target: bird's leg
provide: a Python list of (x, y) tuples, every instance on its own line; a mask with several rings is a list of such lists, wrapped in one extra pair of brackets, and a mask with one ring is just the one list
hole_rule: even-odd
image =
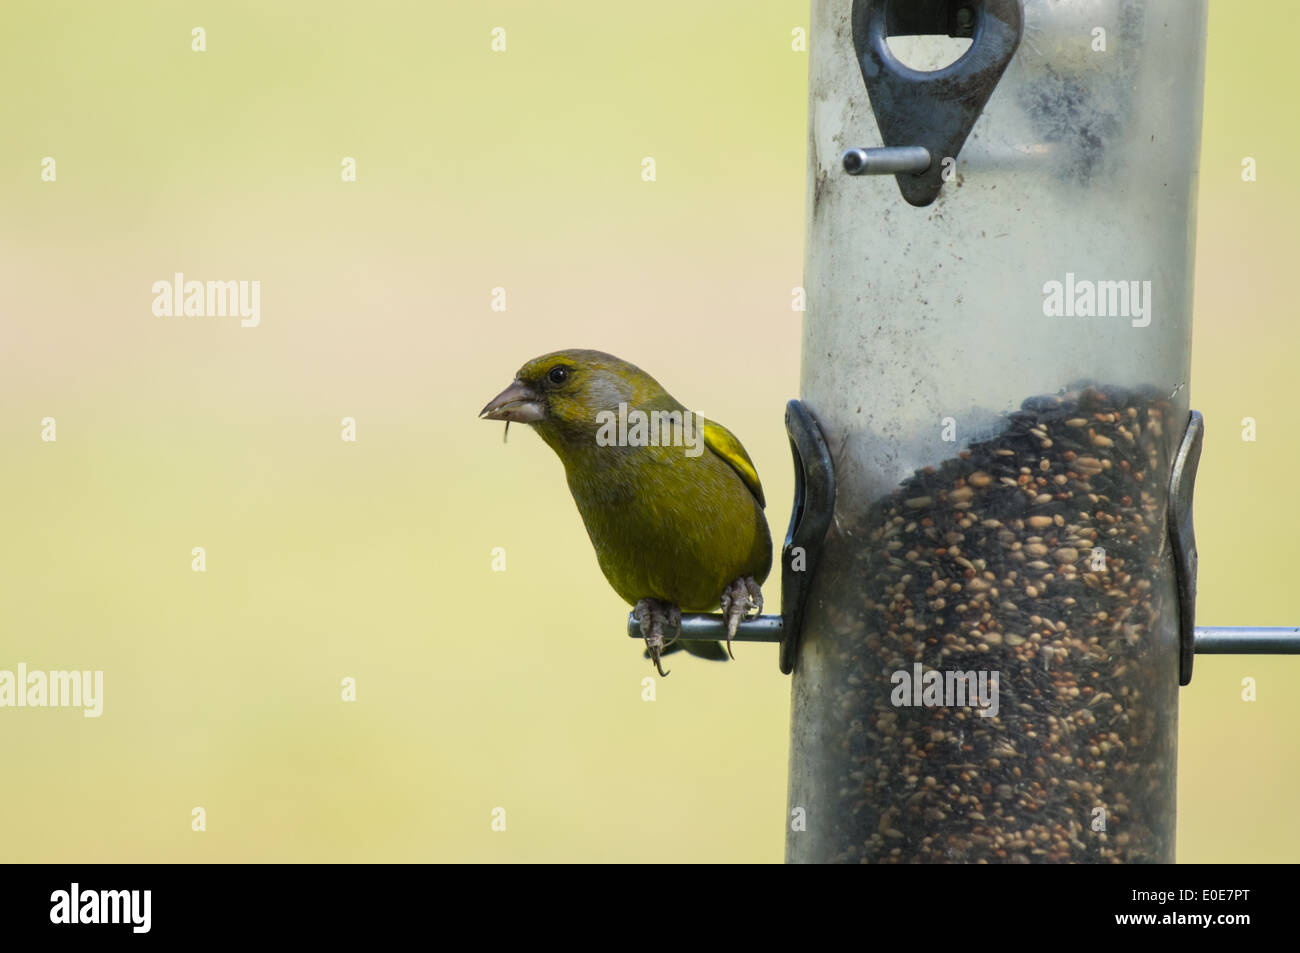
[[(646, 598), (639, 600), (634, 609), (634, 616), (638, 621), (652, 661), (660, 676), (665, 678), (669, 672), (664, 671), (660, 661), (661, 654), (666, 645), (676, 640), (680, 632), (681, 611), (676, 605), (655, 599)], [(672, 640), (665, 642), (665, 624), (675, 630)]]
[(752, 577), (737, 578), (724, 589), (720, 602), (721, 610), (726, 620), (727, 632), (727, 653), (734, 660), (731, 643), (740, 622), (752, 609), (755, 615), (760, 614), (763, 607), (761, 588)]
[(725, 616), (727, 635), (727, 642), (726, 646), (729, 657), (734, 660), (731, 644), (740, 620), (744, 613), (744, 607), (748, 594), (743, 579), (737, 579), (732, 582), (724, 589), (720, 599), (721, 612)]
[(746, 577), (744, 580), (748, 595), (748, 608), (753, 609), (753, 618), (761, 615), (764, 606), (764, 602), (760, 585), (751, 577)]

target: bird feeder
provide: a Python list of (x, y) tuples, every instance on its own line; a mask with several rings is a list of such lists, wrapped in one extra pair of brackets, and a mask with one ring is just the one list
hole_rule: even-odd
[[(801, 630), (795, 668), (789, 804), (807, 820), (786, 837), (791, 861), (914, 862), (1173, 861), (1178, 685), (1190, 672), (1196, 551), (1190, 529), (1190, 490), (1200, 446), (1200, 421), (1189, 411), (1194, 219), (1204, 63), (1206, 0), (997, 0), (907, 3), (814, 0), (811, 37), (809, 190), (802, 395), (831, 449), (838, 497)], [(902, 64), (889, 39), (910, 33), (921, 56), (941, 49), (942, 38), (967, 37), (969, 48), (952, 64), (926, 72)]]
[[(789, 403), (786, 420), (795, 457), (796, 499), (783, 556), (782, 614), (742, 623), (738, 640), (781, 641), (780, 668), (793, 674), (787, 860), (799, 862), (1172, 862), (1174, 855), (1178, 687), (1190, 682), (1194, 653), (1300, 652), (1300, 630), (1195, 628), (1196, 557), (1191, 499), (1204, 425), (1189, 403), (1196, 178), (1200, 139), (1207, 0), (816, 0), (812, 3), (806, 263), (801, 400)], [(684, 619), (681, 638), (719, 638), (720, 618), (698, 614)], [(926, 63), (905, 65), (891, 41), (902, 37)], [(970, 44), (953, 63), (939, 62), (954, 37)]]

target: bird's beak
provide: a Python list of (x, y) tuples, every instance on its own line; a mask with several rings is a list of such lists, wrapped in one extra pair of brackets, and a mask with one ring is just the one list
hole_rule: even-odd
[(544, 404), (540, 395), (530, 387), (519, 380), (515, 381), (486, 405), (480, 413), (480, 419), (503, 420), (509, 422), (532, 423), (544, 419), (545, 413)]

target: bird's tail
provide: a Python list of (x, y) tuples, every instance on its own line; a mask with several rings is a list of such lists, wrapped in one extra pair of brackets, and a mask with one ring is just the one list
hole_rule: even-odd
[[(683, 650), (694, 656), (713, 661), (728, 661), (728, 654), (721, 643), (709, 641), (688, 641), (678, 640), (667, 646), (660, 652), (661, 657)], [(646, 659), (651, 658), (648, 648), (643, 654)]]

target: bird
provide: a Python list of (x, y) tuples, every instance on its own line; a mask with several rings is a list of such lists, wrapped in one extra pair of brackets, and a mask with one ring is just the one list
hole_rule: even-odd
[[(715, 661), (734, 657), (730, 646), (742, 617), (763, 611), (761, 586), (772, 566), (772, 541), (764, 513), (765, 499), (756, 468), (739, 440), (725, 427), (688, 410), (643, 369), (605, 352), (568, 348), (546, 354), (524, 363), (508, 386), (481, 410), (481, 419), (529, 425), (562, 461), (570, 491), (608, 583), (634, 610), (652, 664), (661, 676), (667, 676), (660, 659), (678, 648)], [(720, 608), (726, 623), (726, 654), (716, 642), (678, 642), (682, 611), (709, 611)]]

